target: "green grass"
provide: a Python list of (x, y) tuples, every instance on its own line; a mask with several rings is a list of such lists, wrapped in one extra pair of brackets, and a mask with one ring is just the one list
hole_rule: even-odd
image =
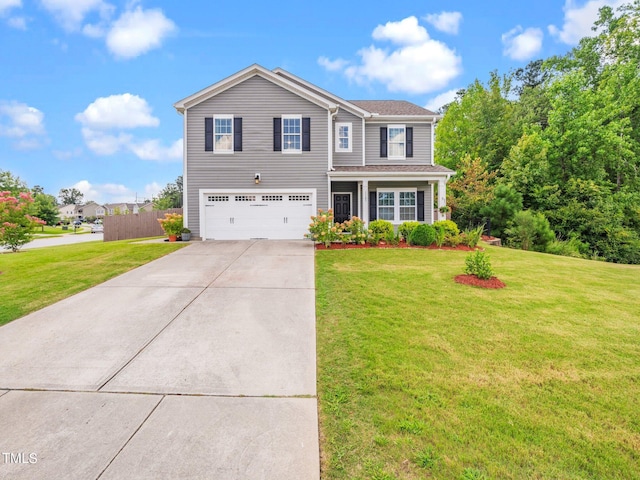
[(156, 243), (140, 244), (133, 240), (112, 242), (97, 242), (27, 250), (16, 253), (8, 253), (0, 254), (0, 326), (29, 313), (93, 286), (185, 246), (179, 243)]
[(617, 265), (492, 247), (488, 248), (494, 270), (507, 287), (501, 290), (484, 290), (454, 283), (453, 276), (463, 273), (465, 252), (429, 250), (341, 250), (316, 252), (318, 373), (323, 479), (548, 479), (640, 479), (640, 267)]

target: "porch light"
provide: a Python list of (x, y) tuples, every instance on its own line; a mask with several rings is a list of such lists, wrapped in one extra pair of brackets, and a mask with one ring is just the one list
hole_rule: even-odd
[(255, 182), (255, 184), (259, 184), (261, 180), (261, 175), (260, 173), (256, 173), (254, 178)]

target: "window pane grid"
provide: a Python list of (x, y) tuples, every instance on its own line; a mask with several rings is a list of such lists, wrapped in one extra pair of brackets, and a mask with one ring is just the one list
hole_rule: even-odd
[(283, 134), (283, 150), (301, 150), (301, 118), (283, 118), (282, 122)]
[(232, 151), (233, 146), (232, 129), (232, 118), (214, 118), (214, 151)]
[(405, 127), (404, 126), (400, 127), (388, 127), (388, 156), (391, 157), (405, 158)]

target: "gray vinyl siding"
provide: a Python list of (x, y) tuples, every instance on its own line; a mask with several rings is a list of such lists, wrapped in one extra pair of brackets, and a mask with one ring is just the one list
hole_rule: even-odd
[(432, 124), (415, 124), (400, 122), (396, 124), (403, 124), (409, 127), (413, 127), (413, 134), (414, 148), (413, 157), (400, 160), (396, 160), (380, 157), (380, 127), (384, 127), (388, 125), (379, 123), (370, 123), (366, 125), (366, 165), (431, 165), (431, 144)]
[(383, 188), (396, 189), (404, 187), (411, 188), (417, 188), (418, 191), (425, 191), (424, 200), (425, 223), (431, 224), (434, 222), (433, 213), (434, 208), (433, 205), (433, 183), (423, 182), (369, 182), (369, 192), (374, 191), (374, 192), (379, 188)]
[(335, 123), (347, 122), (352, 124), (352, 152), (348, 153), (334, 151), (337, 140), (334, 123), (332, 135), (333, 135), (333, 166), (362, 166), (362, 119), (359, 117), (341, 109), (336, 117)]
[[(200, 202), (199, 189), (244, 189), (248, 191), (283, 188), (317, 189), (317, 208), (328, 209), (328, 185), (327, 176), (328, 158), (327, 137), (328, 115), (327, 110), (280, 87), (257, 75), (187, 110), (187, 154), (188, 222), (194, 236), (199, 237), (199, 210)], [(243, 151), (230, 154), (218, 154), (205, 151), (204, 117), (212, 117), (217, 114), (228, 114), (243, 118)], [(290, 114), (311, 118), (311, 151), (298, 154), (289, 154), (273, 151), (273, 118)], [(255, 173), (261, 173), (261, 183), (257, 186), (254, 181)]]

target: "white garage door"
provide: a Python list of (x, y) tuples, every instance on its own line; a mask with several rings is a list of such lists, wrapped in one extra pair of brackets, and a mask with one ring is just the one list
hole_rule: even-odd
[(204, 238), (217, 240), (262, 238), (273, 239), (303, 239), (308, 230), (311, 215), (315, 214), (315, 205), (314, 192), (297, 191), (291, 193), (279, 191), (259, 192), (225, 192), (205, 193), (202, 199), (204, 206)]

